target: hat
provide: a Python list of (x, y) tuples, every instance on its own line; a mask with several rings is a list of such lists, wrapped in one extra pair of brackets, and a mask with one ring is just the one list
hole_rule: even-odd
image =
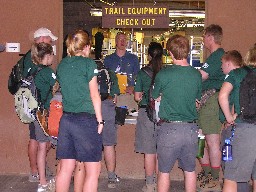
[(51, 37), (53, 41), (55, 41), (59, 38), (55, 36), (54, 36), (50, 30), (46, 28), (40, 28), (34, 32), (34, 38), (37, 38), (43, 36), (47, 36)]

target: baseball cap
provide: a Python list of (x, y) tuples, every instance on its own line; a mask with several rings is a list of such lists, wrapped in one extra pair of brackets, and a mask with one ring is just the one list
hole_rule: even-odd
[(46, 28), (41, 28), (37, 29), (34, 33), (34, 38), (37, 38), (42, 36), (45, 37), (43, 36), (48, 36), (52, 38), (53, 41), (55, 41), (59, 38), (55, 36), (54, 36), (50, 30)]

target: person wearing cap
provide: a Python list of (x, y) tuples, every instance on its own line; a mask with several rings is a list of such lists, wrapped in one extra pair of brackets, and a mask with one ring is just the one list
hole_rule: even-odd
[[(37, 163), (37, 156), (40, 155), (40, 150), (38, 147), (38, 141), (36, 140), (35, 129), (34, 125), (32, 122), (30, 125), (29, 123), (30, 138), (28, 146), (28, 154), (30, 165), (30, 170), (29, 181), (32, 182), (38, 182), (39, 180), (38, 170)], [(34, 41), (35, 43), (39, 43), (43, 42), (52, 45), (52, 42), (57, 40), (58, 38), (52, 34), (52, 33), (49, 29), (45, 28), (38, 28), (34, 33)], [(29, 70), (35, 67), (35, 65), (32, 60), (31, 55), (31, 50), (29, 50), (24, 56), (24, 66), (23, 75), (24, 77), (28, 76), (29, 72)], [(49, 148), (50, 150), (50, 146), (49, 144)]]

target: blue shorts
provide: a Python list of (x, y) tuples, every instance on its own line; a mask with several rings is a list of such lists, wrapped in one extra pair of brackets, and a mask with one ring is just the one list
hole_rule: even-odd
[(178, 158), (179, 166), (185, 171), (191, 172), (195, 171), (196, 162), (196, 158), (198, 147), (198, 128), (197, 124), (193, 123), (163, 123), (157, 131), (157, 151), (158, 159), (159, 171), (163, 173), (169, 173), (173, 167)]
[(57, 156), (56, 154), (57, 159), (74, 159), (78, 161), (85, 162), (97, 162), (101, 161), (102, 157), (102, 135), (97, 133), (98, 126), (95, 114), (90, 114), (85, 112), (81, 113), (66, 113), (64, 112), (62, 117), (61, 117), (58, 137)]
[(156, 127), (157, 127), (154, 123), (150, 121), (147, 115), (145, 108), (140, 108), (139, 110), (136, 127), (135, 136), (135, 151), (140, 153), (151, 154), (156, 154), (156, 145), (157, 147), (156, 140), (157, 137), (156, 132)]
[(102, 101), (102, 115), (105, 122), (105, 123), (102, 134), (103, 141), (103, 145), (106, 146), (112, 146), (117, 144), (117, 127), (115, 123), (115, 113), (116, 115), (115, 109), (115, 105), (112, 100), (107, 99), (107, 100)]
[[(225, 166), (224, 171), (224, 178), (230, 180), (238, 182), (248, 182), (251, 178), (255, 179), (256, 177), (256, 146), (255, 148), (256, 142), (256, 125), (247, 123), (237, 123), (235, 131), (234, 136), (231, 142), (232, 148), (232, 155), (233, 159), (230, 161), (224, 162)], [(223, 137), (228, 138), (231, 136), (231, 130), (230, 132), (231, 127), (230, 127), (222, 133)]]

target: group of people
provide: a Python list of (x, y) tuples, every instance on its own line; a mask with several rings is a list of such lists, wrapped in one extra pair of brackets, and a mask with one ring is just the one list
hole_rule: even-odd
[[(67, 56), (63, 58), (57, 67), (56, 73), (49, 67), (53, 62), (53, 52), (52, 43), (58, 39), (50, 30), (43, 28), (38, 29), (34, 34), (35, 41), (31, 49), (25, 56), (25, 63), (24, 76), (39, 70), (35, 78), (36, 86), (40, 92), (43, 105), (47, 110), (57, 85), (59, 85), (63, 98), (63, 115), (61, 119), (58, 138), (56, 157), (59, 160), (55, 178), (46, 178), (46, 156), (50, 146), (50, 138), (44, 134), (37, 121), (29, 125), (30, 131), (30, 140), (28, 149), (31, 171), (29, 181), (39, 181), (38, 192), (49, 191), (68, 192), (73, 174), (75, 191), (97, 191), (103, 150), (108, 176), (108, 188), (115, 188), (120, 179), (115, 172), (116, 164), (117, 125), (115, 123), (115, 109), (117, 101), (123, 97), (134, 95), (134, 99), (138, 104), (138, 115), (135, 136), (135, 151), (144, 154), (145, 184), (141, 191), (148, 192), (168, 192), (170, 188), (170, 173), (177, 159), (179, 166), (184, 172), (185, 184), (185, 191), (207, 191), (222, 190), (219, 179), (219, 174), (221, 167), (221, 130), (224, 139), (230, 136), (232, 126), (236, 125), (236, 130), (233, 141), (233, 161), (223, 163), (224, 180), (223, 191), (248, 191), (248, 180), (256, 177), (254, 168), (255, 156), (253, 142), (255, 124), (245, 123), (240, 119), (239, 88), (241, 82), (247, 73), (243, 66), (248, 66), (252, 68), (256, 67), (256, 46), (250, 49), (243, 62), (241, 54), (235, 50), (225, 52), (221, 47), (223, 34), (222, 29), (219, 25), (212, 24), (204, 29), (203, 40), (205, 48), (209, 50), (210, 55), (200, 69), (193, 68), (188, 62), (188, 58), (190, 51), (189, 41), (186, 37), (179, 35), (172, 36), (167, 40), (166, 48), (173, 61), (173, 65), (162, 66), (163, 46), (156, 42), (151, 42), (148, 47), (149, 67), (153, 74), (151, 78), (144, 70), (140, 69), (138, 57), (126, 51), (127, 42), (126, 35), (120, 31), (116, 36), (116, 51), (105, 58), (104, 65), (111, 73), (111, 90), (107, 99), (102, 100), (99, 92), (97, 79), (98, 67), (94, 60), (89, 57), (91, 48), (89, 34), (83, 30), (78, 30), (68, 35), (65, 42), (67, 49)], [(149, 120), (146, 110), (149, 98), (149, 90), (153, 85), (152, 98), (160, 103), (158, 115), (160, 119), (157, 124)], [(205, 135), (207, 145), (204, 151), (204, 156), (199, 159), (203, 171), (196, 175), (195, 171), (198, 146), (198, 133)], [(125, 72), (129, 79), (125, 94), (121, 95), (115, 73)]]
[[(180, 35), (175, 35), (169, 38), (167, 42), (166, 48), (173, 60), (173, 65), (164, 67), (159, 62), (159, 58), (163, 51), (160, 44), (154, 42), (150, 43), (148, 50), (149, 58), (149, 66), (153, 72), (153, 76), (151, 79), (144, 70), (140, 70), (136, 78), (135, 93), (135, 99), (139, 105), (139, 115), (137, 120), (135, 144), (135, 151), (145, 154), (144, 163), (146, 178), (146, 184), (141, 191), (153, 192), (151, 191), (165, 192), (169, 191), (170, 185), (170, 172), (177, 159), (180, 167), (184, 172), (185, 178), (185, 191), (222, 191), (227, 192), (240, 191), (242, 192), (249, 191), (249, 182), (251, 177), (255, 183), (255, 155), (253, 142), (255, 125), (252, 123), (244, 122), (240, 117), (239, 89), (241, 82), (247, 73), (246, 66), (254, 70), (256, 63), (256, 46), (250, 49), (243, 61), (241, 54), (237, 50), (233, 50), (225, 52), (221, 45), (223, 34), (222, 28), (219, 25), (213, 24), (205, 28), (203, 36), (203, 45), (211, 53), (200, 69), (196, 69), (189, 65), (187, 61), (190, 52), (188, 39)], [(156, 101), (160, 101), (159, 113), (160, 121), (156, 124), (150, 121), (145, 110), (149, 99), (149, 90), (152, 84), (154, 85), (152, 96)], [(206, 144), (203, 157), (198, 159), (202, 167), (202, 171), (196, 175), (195, 170), (198, 147), (198, 134), (205, 134)], [(232, 141), (233, 161), (221, 162), (221, 148), (224, 143), (224, 140), (232, 137)], [(222, 188), (220, 178), (220, 169), (222, 169), (224, 176), (224, 182)], [(233, 126), (237, 126), (235, 133), (231, 131)], [(256, 186), (253, 185), (254, 192), (256, 190)]]

